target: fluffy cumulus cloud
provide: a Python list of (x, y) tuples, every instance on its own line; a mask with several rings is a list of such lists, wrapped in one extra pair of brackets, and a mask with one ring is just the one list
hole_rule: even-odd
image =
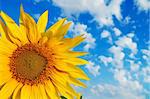
[(111, 43), (112, 43), (112, 37), (110, 32), (106, 30), (104, 30), (103, 32), (102, 30), (101, 37), (103, 39), (108, 39), (108, 42)]
[(55, 5), (61, 8), (64, 14), (69, 16), (74, 15), (78, 15), (82, 13), (87, 12), (93, 16), (93, 20), (94, 20), (100, 24), (98, 25), (111, 25), (115, 24), (113, 22), (113, 16), (114, 16), (119, 20), (123, 19), (122, 18), (121, 11), (121, 4), (122, 4), (124, 0), (111, 0), (109, 4), (107, 5), (105, 1), (106, 0), (98, 0), (92, 1), (94, 0), (87, 0), (89, 1), (85, 0), (52, 0), (54, 4)]
[(114, 45), (114, 47), (113, 45), (110, 49), (109, 47), (109, 52), (113, 54), (113, 61), (112, 62), (113, 66), (115, 66), (117, 68), (123, 68), (123, 60), (125, 56), (125, 53), (121, 50), (124, 50), (122, 48)]
[(131, 54), (136, 54), (137, 52), (137, 46), (136, 42), (134, 42), (132, 38), (127, 36), (122, 36), (124, 37), (120, 37), (119, 40), (115, 41), (116, 45), (117, 45), (122, 48), (126, 48), (130, 49), (133, 53)]
[(88, 64), (84, 67), (87, 68), (90, 73), (95, 76), (99, 75), (100, 73), (100, 66), (95, 64), (95, 63), (90, 61), (89, 64)]
[(142, 58), (143, 56), (143, 59), (148, 63), (146, 64), (150, 66), (150, 50), (144, 49), (141, 50), (141, 51), (143, 54)]
[(127, 88), (130, 88), (130, 90), (137, 91), (142, 91), (143, 89), (142, 83), (141, 85), (139, 82), (140, 81), (135, 80), (130, 73), (130, 72), (124, 69), (120, 69), (119, 71), (119, 69), (115, 69), (114, 72), (114, 77), (119, 83), (119, 85)]
[(113, 27), (113, 30), (116, 36), (120, 36), (122, 33), (119, 29), (115, 27), (114, 29)]
[(138, 90), (133, 90), (132, 87), (136, 87), (137, 89), (137, 87), (141, 88), (140, 84), (139, 86), (137, 82), (134, 82), (132, 86), (125, 87), (120, 85), (116, 85), (118, 86), (111, 84), (105, 84), (107, 83), (103, 84), (99, 84), (95, 85), (91, 88), (91, 92), (97, 96), (97, 97), (101, 97), (103, 99), (145, 99), (145, 96), (141, 94), (140, 89), (137, 91)]
[(87, 32), (88, 27), (86, 26), (88, 25), (77, 23), (76, 24), (74, 23), (72, 27), (72, 31), (76, 34), (74, 34), (75, 36), (78, 35), (84, 35), (85, 39), (84, 43), (86, 43), (84, 47), (84, 50), (89, 51), (87, 50), (91, 49), (95, 48), (96, 44), (95, 42), (96, 40), (91, 33)]
[(129, 60), (130, 66), (130, 70), (134, 72), (138, 71), (140, 68), (141, 62), (136, 63), (132, 60)]
[(150, 1), (148, 0), (134, 0), (135, 3), (139, 9), (140, 10), (148, 11), (150, 8)]
[(101, 38), (107, 38), (111, 36), (109, 35), (111, 35), (109, 31), (104, 30), (101, 34)]
[(112, 57), (101, 56), (97, 57), (99, 58), (101, 62), (103, 62), (105, 66), (108, 66), (108, 64), (112, 63), (113, 59)]
[(142, 69), (142, 74), (144, 78), (144, 82), (149, 83), (150, 85), (150, 67), (146, 67)]

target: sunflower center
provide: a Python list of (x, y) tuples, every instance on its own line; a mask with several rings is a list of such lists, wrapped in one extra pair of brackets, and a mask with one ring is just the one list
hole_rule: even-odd
[(46, 59), (42, 56), (37, 53), (38, 52), (32, 51), (25, 51), (25, 52), (20, 54), (15, 60), (16, 68), (17, 73), (26, 78), (27, 79), (32, 80), (37, 78), (44, 69), (46, 65)]
[(48, 79), (49, 70), (53, 67), (53, 61), (54, 59), (52, 51), (53, 53), (53, 51), (48, 48), (44, 46), (39, 45), (27, 44), (25, 46), (19, 47), (15, 50), (10, 58), (10, 62), (9, 67), (10, 65), (10, 70), (13, 74), (13, 77), (20, 82), (28, 84), (33, 84), (43, 82), (44, 79)]

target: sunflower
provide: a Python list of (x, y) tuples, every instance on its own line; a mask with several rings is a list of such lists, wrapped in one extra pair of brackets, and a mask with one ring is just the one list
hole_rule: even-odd
[(31, 16), (24, 11), (21, 5), (20, 12), (19, 25), (16, 24), (8, 15), (1, 11), (0, 16), (1, 16), (0, 23), (0, 31), (1, 35), (0, 40), (0, 98), (3, 99), (60, 99), (61, 96), (65, 96), (68, 99), (73, 99), (78, 96), (79, 93), (75, 91), (72, 87), (72, 85), (86, 87), (85, 84), (80, 81), (81, 79), (85, 80), (89, 80), (85, 73), (79, 68), (79, 64), (80, 65), (88, 64), (86, 60), (79, 58), (79, 57), (88, 53), (75, 51), (71, 49), (81, 43), (84, 39), (83, 35), (80, 35), (73, 38), (64, 38), (72, 22), (64, 23), (66, 19), (62, 19), (57, 22), (48, 29), (46, 31), (46, 27), (48, 20), (48, 11), (45, 11), (40, 17), (37, 23), (35, 21)]

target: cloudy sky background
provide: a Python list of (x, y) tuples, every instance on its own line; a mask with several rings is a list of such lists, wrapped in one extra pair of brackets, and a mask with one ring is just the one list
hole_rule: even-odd
[(90, 81), (83, 81), (87, 84), (88, 88), (84, 89), (83, 88), (75, 87), (77, 90), (83, 94), (83, 99), (150, 99), (150, 39), (149, 21), (150, 0), (0, 0), (0, 10), (2, 10), (14, 19), (18, 23), (20, 3), (24, 6), (25, 11), (32, 15), (36, 21), (43, 12), (47, 10), (49, 11), (49, 18), (48, 27), (58, 20), (64, 17), (67, 17), (68, 21), (72, 21), (72, 25), (66, 37), (72, 37), (80, 34), (84, 34), (86, 38), (84, 42), (74, 49), (77, 50), (83, 50), (89, 52), (89, 55), (82, 57), (88, 60), (89, 64), (82, 67), (91, 79)]

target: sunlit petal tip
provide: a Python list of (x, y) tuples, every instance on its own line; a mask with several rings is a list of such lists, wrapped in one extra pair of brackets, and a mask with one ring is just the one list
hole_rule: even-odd
[(59, 20), (58, 23), (62, 24), (63, 25), (67, 19), (68, 18), (63, 18)]
[(47, 17), (48, 15), (48, 10), (47, 10), (42, 14), (46, 14)]
[(24, 12), (23, 5), (22, 3), (20, 6), (20, 10), (23, 10)]
[(40, 32), (40, 36), (42, 32), (43, 34), (45, 32), (48, 20), (48, 10), (46, 10), (39, 18), (37, 24), (38, 31)]
[[(84, 55), (89, 55), (91, 53), (87, 52), (84, 52)], [(89, 62), (88, 61), (88, 63), (89, 63)]]
[(87, 79), (85, 80), (90, 80), (90, 79), (87, 75)]
[(21, 3), (20, 10), (20, 16), (21, 18), (24, 12), (24, 9), (22, 4)]

